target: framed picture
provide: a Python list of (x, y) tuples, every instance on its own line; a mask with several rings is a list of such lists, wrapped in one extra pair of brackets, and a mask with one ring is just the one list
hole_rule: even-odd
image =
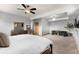
[(26, 25), (26, 29), (31, 29), (31, 26), (30, 25)]

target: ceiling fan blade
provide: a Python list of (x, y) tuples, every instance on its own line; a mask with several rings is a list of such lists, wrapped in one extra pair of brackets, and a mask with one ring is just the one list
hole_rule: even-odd
[(30, 7), (28, 4), (27, 7)]
[(36, 10), (36, 8), (32, 8), (29, 10)]
[(26, 8), (25, 4), (20, 4), (25, 8)]
[(30, 13), (35, 14), (35, 12), (30, 11)]

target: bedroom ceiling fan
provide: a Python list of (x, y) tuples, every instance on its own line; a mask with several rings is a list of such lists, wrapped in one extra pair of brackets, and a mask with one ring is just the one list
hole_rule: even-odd
[(35, 14), (35, 12), (34, 11), (38, 9), (34, 8), (30, 8), (30, 6), (29, 5), (21, 4), (22, 5), (24, 9), (18, 8), (16, 9), (20, 10), (24, 10), (25, 12), (25, 14), (30, 13)]

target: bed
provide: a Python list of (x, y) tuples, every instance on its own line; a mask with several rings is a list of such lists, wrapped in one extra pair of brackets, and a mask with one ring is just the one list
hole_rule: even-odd
[(23, 35), (9, 36), (10, 46), (9, 47), (5, 47), (4, 49), (4, 47), (0, 47), (0, 54), (49, 54), (53, 53), (52, 50), (52, 45), (53, 45), (51, 41), (49, 39), (45, 38), (39, 36), (26, 34), (21, 34)]

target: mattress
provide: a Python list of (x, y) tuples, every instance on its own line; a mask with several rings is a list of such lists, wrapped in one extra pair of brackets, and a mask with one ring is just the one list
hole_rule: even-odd
[(0, 48), (0, 54), (38, 54), (42, 52), (47, 48), (48, 48), (49, 45), (53, 43), (49, 40), (49, 39), (38, 36), (26, 34), (22, 35), (10, 36), (9, 37), (10, 43), (10, 47), (4, 48)]

